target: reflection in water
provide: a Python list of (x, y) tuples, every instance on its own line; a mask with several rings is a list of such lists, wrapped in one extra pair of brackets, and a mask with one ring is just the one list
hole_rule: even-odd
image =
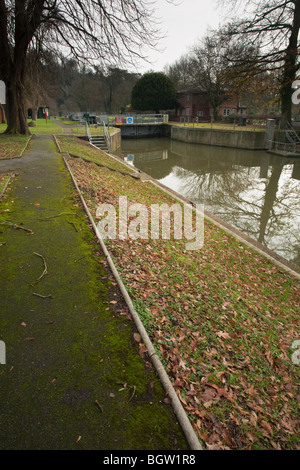
[(299, 205), (300, 187), (300, 159), (281, 158), (263, 151), (254, 151), (216, 147), (182, 143), (165, 138), (157, 139), (124, 140), (120, 152), (138, 168), (152, 176), (165, 185), (192, 201), (204, 204), (207, 210), (290, 261), (294, 262), (300, 270), (300, 209)]

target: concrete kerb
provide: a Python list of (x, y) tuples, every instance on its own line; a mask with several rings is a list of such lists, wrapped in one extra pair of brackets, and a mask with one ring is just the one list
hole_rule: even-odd
[[(27, 149), (28, 146), (32, 138), (32, 134), (27, 141), (27, 142), (24, 148), (19, 156), (20, 157), (16, 157), (6, 158), (1, 159), (1, 161), (4, 160), (12, 160), (16, 158), (21, 158)], [(12, 177), (10, 174), (9, 177), (3, 189), (0, 194), (0, 201), (5, 193), (8, 186)]]
[[(101, 247), (122, 294), (131, 314), (140, 335), (147, 349), (148, 354), (151, 360), (161, 382), (168, 396), (171, 400), (174, 412), (183, 431), (191, 450), (203, 450), (198, 438), (180, 401), (166, 372), (144, 327), (137, 312), (134, 307), (130, 297), (123, 283), (98, 229), (82, 195), (75, 178), (65, 158), (62, 157), (66, 167), (70, 174), (74, 185), (78, 193), (89, 220), (98, 239)], [(57, 147), (61, 154), (61, 150), (55, 136), (54, 137)]]
[(26, 144), (19, 157), (20, 158), (21, 158), (27, 149), (28, 146), (32, 138), (32, 136), (31, 134)]
[(4, 186), (4, 187), (1, 192), (0, 195), (0, 200), (1, 200), (4, 194), (5, 193), (10, 181), (12, 177), (13, 176), (9, 175), (8, 179)]

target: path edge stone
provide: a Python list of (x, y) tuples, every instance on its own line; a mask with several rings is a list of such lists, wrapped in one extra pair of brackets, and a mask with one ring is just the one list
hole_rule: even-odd
[[(172, 403), (172, 407), (189, 445), (191, 450), (203, 450), (195, 431), (179, 399), (164, 367), (156, 353), (155, 349), (141, 321), (139, 316), (134, 307), (131, 299), (123, 283), (112, 259), (90, 212), (79, 188), (76, 180), (71, 170), (65, 157), (61, 155), (65, 165), (71, 177), (72, 181), (81, 200), (83, 206), (91, 224), (94, 232), (98, 239), (101, 247), (126, 303), (132, 316), (136, 326), (147, 349), (150, 358), (164, 388)], [(61, 150), (55, 136), (54, 137), (55, 141), (60, 154), (61, 154)]]

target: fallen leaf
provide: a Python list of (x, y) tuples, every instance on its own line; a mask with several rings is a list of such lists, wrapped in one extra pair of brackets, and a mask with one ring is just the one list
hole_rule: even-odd
[(147, 347), (142, 343), (140, 343), (139, 346), (139, 353), (141, 357), (145, 357), (144, 356), (147, 352)]
[(136, 342), (140, 342), (141, 340), (141, 335), (138, 333), (134, 333), (134, 335), (133, 335)]
[(224, 339), (228, 339), (232, 338), (229, 336), (231, 335), (227, 333), (222, 331), (220, 331), (216, 333), (217, 336)]
[(270, 424), (263, 420), (262, 422), (261, 420), (261, 425), (268, 434), (271, 435), (273, 434), (273, 430)]

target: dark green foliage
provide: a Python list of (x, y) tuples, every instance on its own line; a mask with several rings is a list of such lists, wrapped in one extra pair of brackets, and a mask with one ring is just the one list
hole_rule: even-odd
[(176, 94), (174, 82), (164, 74), (160, 72), (153, 72), (144, 74), (142, 77), (135, 85), (132, 91), (131, 102), (133, 109), (140, 111), (152, 111), (159, 112), (159, 110), (164, 110), (173, 108), (175, 104), (175, 98)]

